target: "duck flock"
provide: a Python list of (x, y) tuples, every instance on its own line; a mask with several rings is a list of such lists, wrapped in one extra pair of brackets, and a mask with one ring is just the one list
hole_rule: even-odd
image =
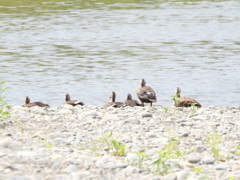
[[(126, 101), (122, 102), (115, 102), (116, 94), (113, 90), (110, 95), (111, 102), (106, 103), (103, 108), (113, 107), (117, 108), (125, 106), (132, 106), (130, 107), (139, 106), (144, 106), (144, 103), (150, 103), (150, 107), (152, 107), (152, 103), (158, 102), (157, 101), (157, 99), (156, 94), (153, 89), (149, 86), (146, 86), (146, 81), (143, 79), (141, 79), (140, 87), (138, 88), (136, 92), (137, 96), (141, 102), (140, 104), (137, 100), (132, 99), (131, 93), (127, 95)], [(181, 92), (181, 88), (177, 87), (175, 96), (173, 97), (174, 105), (174, 106), (179, 107), (189, 107), (194, 106), (200, 108), (202, 105), (198, 102), (192, 98), (186, 97), (182, 97), (180, 96)], [(21, 106), (26, 107), (31, 107), (35, 106), (44, 107), (49, 107), (49, 105), (41, 102), (34, 102), (30, 103), (30, 99), (27, 95), (27, 97), (25, 97), (25, 104)], [(72, 100), (71, 101), (69, 93), (65, 95), (65, 100), (64, 104), (73, 105), (71, 106), (75, 106), (79, 105), (82, 106), (85, 104), (81, 101), (77, 100)]]

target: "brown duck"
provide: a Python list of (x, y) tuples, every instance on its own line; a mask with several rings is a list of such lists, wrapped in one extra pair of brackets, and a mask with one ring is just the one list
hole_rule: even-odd
[(114, 91), (112, 91), (109, 98), (111, 99), (111, 102), (105, 104), (103, 108), (112, 107), (113, 107), (117, 108), (122, 107), (123, 103), (121, 102), (115, 102), (116, 94)]
[(30, 103), (30, 99), (27, 95), (25, 98), (25, 104), (21, 106), (26, 107), (31, 107), (35, 106), (44, 107), (49, 107), (49, 105), (41, 102), (34, 102)]
[(65, 103), (63, 104), (68, 104), (74, 106), (80, 105), (83, 106), (84, 104), (84, 103), (78, 100), (72, 100), (71, 101), (70, 96), (71, 95), (67, 94), (65, 96)]
[(143, 78), (141, 81), (141, 85), (137, 90), (136, 92), (138, 97), (142, 104), (143, 107), (144, 105), (144, 103), (150, 103), (150, 107), (152, 107), (152, 103), (155, 102), (157, 102), (156, 95), (156, 94), (152, 88), (148, 86), (146, 86), (146, 82)]
[(133, 100), (131, 94), (128, 94), (126, 100), (123, 104), (125, 106), (131, 106), (132, 107), (137, 106), (141, 106), (141, 105), (137, 100)]
[(173, 100), (174, 100), (174, 106), (179, 107), (192, 107), (190, 106), (194, 105), (199, 108), (202, 106), (201, 104), (194, 99), (193, 98), (185, 97), (180, 97), (181, 93), (181, 90), (178, 86), (176, 89), (176, 94)]

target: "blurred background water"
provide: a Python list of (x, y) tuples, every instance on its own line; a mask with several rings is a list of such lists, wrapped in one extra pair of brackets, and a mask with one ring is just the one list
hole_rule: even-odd
[(13, 105), (22, 105), (25, 96), (29, 96), (32, 101), (41, 101), (53, 106), (61, 105), (64, 101), (64, 94), (69, 93), (72, 99), (82, 100), (86, 105), (102, 106), (109, 101), (109, 93), (114, 90), (117, 94), (116, 101), (125, 101), (128, 92), (136, 99), (136, 90), (139, 86), (140, 78), (145, 78), (147, 84), (155, 90), (158, 99), (157, 106), (172, 106), (171, 98), (177, 86), (181, 87), (183, 96), (193, 97), (204, 106), (222, 106), (239, 107), (240, 85), (239, 77), (240, 65), (240, 4), (238, 0), (208, 0), (204, 1), (198, 0), (127, 0), (123, 1), (111, 0), (40, 0), (36, 1), (30, 0), (0, 0), (0, 80), (9, 81), (5, 86), (11, 87), (5, 93), (5, 101)]

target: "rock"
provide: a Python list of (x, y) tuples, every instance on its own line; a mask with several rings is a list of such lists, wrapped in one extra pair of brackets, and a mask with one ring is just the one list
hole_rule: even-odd
[(184, 132), (186, 133), (182, 133), (181, 137), (189, 137), (187, 136), (191, 133), (189, 132)]
[(145, 118), (152, 117), (152, 114), (148, 113), (144, 113), (143, 115), (142, 113), (142, 118)]
[(229, 166), (229, 165), (225, 163), (222, 163), (215, 166), (216, 171), (217, 170), (226, 170)]
[(237, 164), (235, 165), (232, 166), (232, 171), (240, 171), (240, 164)]
[(29, 151), (19, 151), (18, 153), (17, 151), (17, 156), (21, 157), (32, 158), (42, 158), (46, 157), (46, 155), (42, 153), (40, 153)]
[(187, 178), (187, 173), (184, 171), (180, 171), (175, 173), (177, 177), (177, 180), (186, 180)]
[(195, 155), (191, 155), (187, 156), (187, 159), (189, 163), (197, 163), (201, 161), (201, 156)]
[(12, 180), (30, 180), (30, 178), (28, 178), (21, 174), (17, 174), (10, 176), (9, 179)]
[(194, 165), (190, 163), (185, 161), (181, 161), (180, 163), (179, 161), (179, 165), (184, 168), (184, 167), (193, 168), (194, 168)]
[(138, 124), (140, 124), (140, 121), (136, 119), (128, 119), (124, 121), (126, 122), (125, 123)]
[(5, 139), (1, 139), (0, 143), (0, 147), (5, 148), (9, 148), (9, 149), (13, 147), (14, 145), (15, 147), (15, 144), (12, 140), (11, 138), (3, 138)]
[(124, 169), (124, 174), (126, 174), (128, 176), (132, 176), (133, 174), (140, 173), (140, 170), (138, 168), (130, 166), (128, 166), (128, 167)]
[(129, 153), (131, 154), (127, 154), (126, 158), (125, 156), (125, 161), (129, 163), (129, 164), (133, 164), (137, 162), (138, 159), (138, 155), (135, 153)]
[(58, 113), (62, 115), (68, 114), (72, 114), (74, 112), (72, 110), (68, 109), (61, 109)]
[(176, 174), (172, 173), (168, 174), (162, 177), (161, 180), (177, 180), (177, 178)]
[(182, 125), (180, 126), (191, 126), (195, 125), (191, 122), (185, 122), (180, 124)]
[(211, 156), (206, 156), (202, 158), (201, 161), (205, 164), (214, 164), (215, 160), (215, 158)]
[(158, 136), (155, 134), (150, 134), (149, 133), (148, 138), (156, 138)]

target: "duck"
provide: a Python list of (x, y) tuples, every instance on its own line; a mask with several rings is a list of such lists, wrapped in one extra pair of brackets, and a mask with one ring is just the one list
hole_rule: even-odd
[(25, 98), (25, 104), (21, 106), (26, 107), (32, 107), (36, 106), (43, 107), (51, 107), (49, 105), (41, 102), (34, 102), (30, 103), (30, 99), (27, 95)]
[(201, 104), (194, 99), (189, 97), (183, 97), (179, 96), (181, 95), (181, 90), (178, 86), (176, 89), (176, 94), (174, 98), (173, 97), (174, 102), (174, 106), (179, 107), (192, 107), (190, 106), (194, 105), (199, 108), (203, 107), (202, 106)]
[(131, 94), (127, 94), (127, 96), (126, 100), (123, 104), (124, 106), (128, 106), (132, 107), (137, 106), (141, 106), (141, 105), (137, 100), (133, 100)]
[(121, 102), (115, 102), (116, 94), (114, 91), (112, 91), (109, 98), (111, 99), (111, 102), (105, 104), (103, 108), (106, 109), (108, 107), (113, 107), (117, 108), (122, 107), (123, 103)]
[(65, 96), (65, 100), (64, 104), (66, 104), (74, 106), (80, 105), (83, 106), (84, 104), (84, 103), (78, 100), (72, 100), (70, 99), (70, 95), (67, 93)]
[(146, 81), (143, 79), (141, 79), (141, 83), (139, 84), (142, 85), (138, 88), (136, 92), (138, 97), (142, 104), (143, 107), (144, 105), (144, 103), (150, 103), (150, 107), (152, 107), (152, 103), (155, 102), (157, 102), (156, 94), (152, 88), (148, 86), (146, 86)]

